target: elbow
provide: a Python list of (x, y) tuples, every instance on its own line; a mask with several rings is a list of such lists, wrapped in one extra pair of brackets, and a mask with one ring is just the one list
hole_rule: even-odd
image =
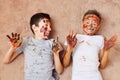
[(102, 69), (106, 68), (107, 64), (108, 61), (102, 61), (100, 65), (100, 69)]
[(61, 72), (57, 72), (59, 75), (62, 74), (62, 70)]
[(64, 68), (66, 68), (71, 64), (68, 63), (63, 63)]
[(104, 69), (106, 66), (107, 65), (100, 65), (100, 69)]
[(59, 75), (63, 73), (64, 69), (62, 66), (61, 68), (60, 68), (56, 70)]
[(3, 63), (6, 64), (10, 64), (12, 62), (8, 60), (3, 60)]
[(9, 64), (11, 62), (7, 61), (3, 61), (4, 64)]
[(57, 72), (59, 75), (63, 73), (63, 69)]
[(68, 66), (69, 65), (65, 65), (64, 63), (64, 68), (67, 68)]

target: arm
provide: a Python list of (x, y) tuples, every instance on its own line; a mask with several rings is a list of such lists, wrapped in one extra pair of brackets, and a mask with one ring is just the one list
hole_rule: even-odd
[(7, 64), (12, 62), (19, 54), (15, 52), (16, 49), (15, 48), (11, 46), (7, 53), (6, 54), (3, 60), (3, 63)]
[(62, 73), (64, 69), (63, 70), (63, 66), (60, 60), (59, 53), (54, 53), (54, 60), (55, 68), (58, 74), (61, 74)]
[(66, 52), (63, 59), (63, 63), (64, 67), (70, 66), (68, 65), (70, 64), (72, 57), (71, 58), (72, 53), (72, 48), (71, 48), (68, 46), (66, 50)]
[(109, 50), (105, 50), (104, 52), (103, 48), (100, 52), (100, 67), (101, 69), (105, 68), (108, 62), (108, 60)]
[(78, 33), (69, 32), (69, 33), (66, 38), (67, 42), (68, 45), (63, 59), (63, 63), (64, 67), (70, 66), (69, 65), (71, 61), (72, 55), (71, 57), (73, 49), (75, 46), (77, 42), (76, 34)]
[(61, 74), (63, 71), (63, 66), (60, 60), (60, 58), (59, 54), (61, 46), (60, 45), (57, 41), (56, 43), (54, 39), (53, 41), (52, 46), (53, 56), (54, 54), (54, 60), (55, 68), (58, 74)]
[(6, 36), (10, 39), (11, 45), (11, 46), (7, 53), (6, 54), (3, 60), (4, 61), (2, 62), (7, 64), (13, 61), (19, 54), (18, 54), (15, 52), (17, 47), (19, 47), (20, 43), (21, 43), (19, 39), (20, 38), (20, 34), (15, 33), (14, 35), (12, 32), (12, 38), (8, 35)]
[(111, 48), (114, 46), (117, 39), (117, 35), (113, 35), (115, 36), (112, 36), (108, 41), (105, 36), (104, 41), (104, 47), (100, 52), (100, 68), (103, 68), (101, 69), (105, 68), (108, 62), (108, 57), (110, 49)]

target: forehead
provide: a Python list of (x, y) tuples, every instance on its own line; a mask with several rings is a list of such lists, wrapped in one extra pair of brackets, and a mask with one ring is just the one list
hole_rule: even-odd
[(84, 19), (85, 20), (91, 18), (96, 21), (100, 21), (99, 17), (95, 16), (97, 15), (91, 14), (89, 14), (85, 16)]
[(46, 18), (41, 19), (39, 20), (44, 22), (46, 23), (51, 21), (50, 20)]

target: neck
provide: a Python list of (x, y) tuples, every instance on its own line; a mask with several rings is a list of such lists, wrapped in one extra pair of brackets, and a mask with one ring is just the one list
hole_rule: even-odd
[(84, 32), (82, 33), (85, 35), (93, 36), (95, 34), (88, 34)]
[(34, 38), (37, 40), (43, 40), (45, 38), (42, 38), (42, 37), (38, 35), (34, 35)]
[(34, 35), (34, 38), (38, 40), (43, 40), (48, 38), (43, 38), (42, 36), (38, 35)]

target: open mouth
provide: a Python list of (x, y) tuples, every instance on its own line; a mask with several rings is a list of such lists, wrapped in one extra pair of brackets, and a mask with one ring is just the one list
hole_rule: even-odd
[(86, 31), (90, 33), (93, 32), (94, 32), (95, 29), (86, 29)]
[(44, 36), (49, 36), (50, 32), (44, 32)]

